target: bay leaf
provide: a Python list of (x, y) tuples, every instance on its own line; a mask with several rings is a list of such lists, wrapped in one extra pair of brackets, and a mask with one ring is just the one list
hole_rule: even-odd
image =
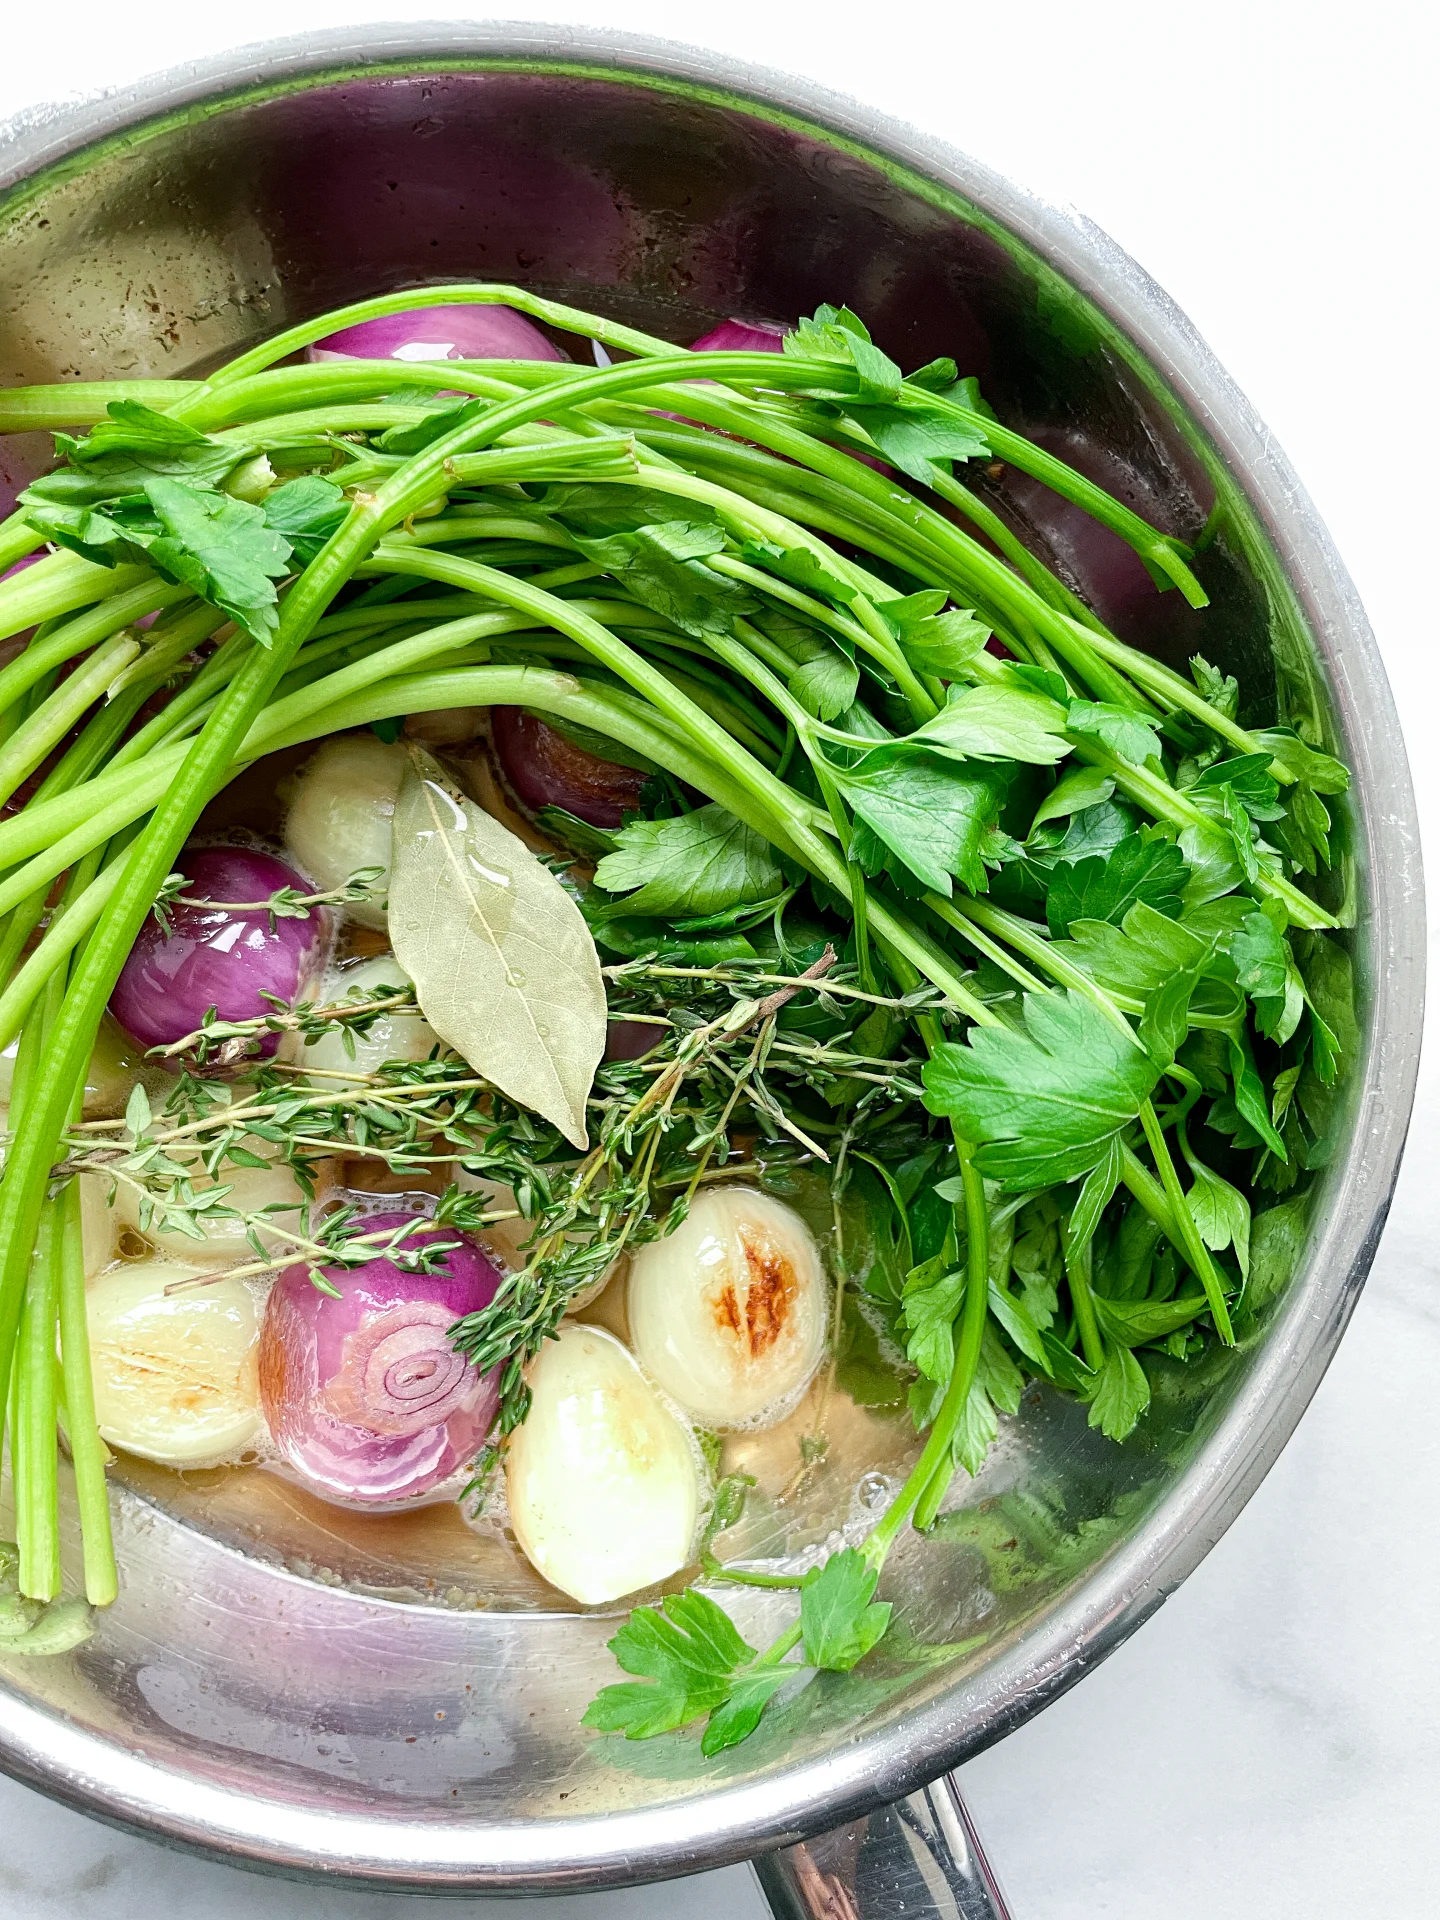
[(606, 997), (596, 949), (580, 910), (557, 878), (508, 829), (468, 799), (453, 792), (437, 764), (419, 757), (402, 782), (393, 818), (389, 926), (396, 959), (414, 982), (420, 1007), (435, 1031), (508, 1098), (549, 1120), (578, 1148), (588, 1144), (584, 1105), (606, 1041)]

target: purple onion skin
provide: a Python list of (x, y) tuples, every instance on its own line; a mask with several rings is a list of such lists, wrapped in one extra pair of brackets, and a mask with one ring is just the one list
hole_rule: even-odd
[(492, 740), (498, 760), (516, 797), (533, 812), (552, 804), (600, 828), (620, 827), (625, 812), (635, 809), (647, 776), (638, 770), (607, 762), (573, 744), (555, 729), (519, 708), (499, 707), (492, 711)]
[[(464, 304), (410, 310), (361, 323), (321, 339), (306, 349), (307, 361), (382, 358), (413, 360), (466, 359), (562, 360), (564, 356), (527, 318), (505, 306)], [(420, 347), (434, 349), (421, 354)]]
[(748, 351), (781, 352), (786, 329), (769, 323), (750, 323), (732, 318), (724, 321), (692, 343), (692, 350), (698, 352)]
[[(491, 1428), (499, 1402), (496, 1375), (481, 1375), (456, 1352), (447, 1334), (457, 1320), (491, 1303), (503, 1276), (474, 1244), (453, 1229), (432, 1227), (407, 1239), (406, 1245), (459, 1241), (434, 1274), (408, 1271), (389, 1258), (377, 1258), (358, 1268), (329, 1267), (324, 1273), (341, 1298), (321, 1293), (303, 1265), (282, 1272), (267, 1301), (258, 1357), (262, 1401), (273, 1440), (288, 1465), (321, 1497), (370, 1507), (410, 1501), (433, 1491), (474, 1459)], [(365, 1231), (392, 1229), (417, 1216), (397, 1212), (368, 1218)]]
[[(224, 908), (177, 905), (170, 909), (173, 929), (167, 934), (154, 917), (147, 920), (125, 963), (108, 1004), (125, 1031), (147, 1047), (167, 1045), (197, 1030), (212, 1005), (222, 1021), (250, 1020), (274, 1011), (261, 992), (291, 1001), (323, 960), (326, 929), (322, 910), (305, 919), (279, 918), (272, 929), (266, 909), (236, 913)], [(177, 862), (195, 898), (241, 904), (264, 901), (282, 888), (310, 891), (302, 877), (274, 856), (246, 847), (228, 846), (188, 852)], [(265, 1034), (261, 1054), (274, 1054), (280, 1035)]]
[[(732, 318), (725, 321), (693, 342), (691, 350), (697, 352), (750, 351), (782, 353), (786, 329), (769, 323), (751, 323)], [(888, 474), (889, 468), (882, 461), (871, 455), (855, 452), (851, 456), (879, 473)], [(684, 419), (679, 415), (668, 415), (676, 419)]]

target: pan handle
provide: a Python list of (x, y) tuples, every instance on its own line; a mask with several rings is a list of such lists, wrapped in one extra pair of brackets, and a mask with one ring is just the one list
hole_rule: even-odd
[(807, 1841), (758, 1858), (752, 1864), (775, 1920), (912, 1920), (1009, 1920), (1009, 1910), (983, 1851), (953, 1774), (947, 1774), (927, 1787), (864, 1818)]

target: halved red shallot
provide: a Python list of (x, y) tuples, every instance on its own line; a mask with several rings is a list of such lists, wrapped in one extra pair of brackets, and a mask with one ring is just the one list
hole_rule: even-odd
[[(499, 1392), (493, 1375), (482, 1376), (453, 1346), (448, 1334), (458, 1320), (490, 1304), (502, 1275), (474, 1243), (456, 1230), (429, 1225), (407, 1236), (400, 1249), (445, 1244), (434, 1272), (415, 1271), (398, 1258), (378, 1257), (357, 1268), (327, 1267), (324, 1276), (339, 1297), (317, 1289), (304, 1265), (283, 1272), (267, 1302), (260, 1349), (260, 1392), (273, 1440), (289, 1466), (323, 1497), (372, 1506), (412, 1500), (441, 1486), (477, 1455), (494, 1420)], [(395, 1212), (366, 1220), (367, 1233), (403, 1226), (415, 1216)]]
[(599, 758), (574, 743), (537, 716), (515, 707), (496, 707), (492, 715), (492, 740), (497, 758), (514, 793), (524, 806), (537, 810), (548, 805), (557, 806), (597, 827), (612, 828), (620, 826), (624, 813), (636, 807), (647, 776), (644, 772)]

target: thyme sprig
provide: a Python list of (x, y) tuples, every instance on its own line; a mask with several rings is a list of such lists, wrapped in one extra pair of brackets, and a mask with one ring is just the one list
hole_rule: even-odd
[[(703, 1179), (750, 1170), (760, 1141), (768, 1161), (827, 1162), (825, 1095), (839, 1088), (860, 1089), (850, 1125), (874, 1126), (919, 1098), (918, 1055), (889, 1058), (777, 1026), (780, 1013), (796, 998), (839, 1012), (858, 994), (829, 946), (798, 976), (753, 966), (676, 970), (642, 958), (614, 970), (613, 1015), (660, 1023), (654, 1004), (668, 1007), (651, 1054), (602, 1066), (590, 1104), (597, 1145), (581, 1156), (555, 1130), (509, 1101), (454, 1054), (386, 1063), (367, 1073), (266, 1062), (243, 1085), (183, 1072), (156, 1112), (138, 1087), (123, 1118), (78, 1122), (66, 1133), (60, 1174), (87, 1172), (137, 1192), (142, 1227), (203, 1241), (207, 1225), (238, 1224), (256, 1257), (235, 1271), (257, 1277), (294, 1264), (356, 1264), (376, 1251), (361, 1214), (342, 1208), (309, 1225), (292, 1223), (301, 1203), (239, 1208), (224, 1175), (229, 1168), (288, 1166), (312, 1200), (328, 1164), (356, 1155), (421, 1178), (442, 1167), (458, 1171), (435, 1207), (434, 1220), (472, 1231), (520, 1215), (530, 1223), (525, 1266), (508, 1277), (492, 1305), (455, 1328), (455, 1340), (482, 1371), (503, 1364), (502, 1437), (525, 1416), (520, 1371), (577, 1297), (629, 1247), (677, 1227)], [(316, 1037), (339, 1026), (353, 1031), (414, 999), (403, 989), (325, 1005), (301, 1005), (247, 1022), (210, 1022), (166, 1052), (192, 1058), (278, 1030)]]
[(333, 1029), (357, 1036), (367, 1034), (382, 1017), (415, 1009), (416, 999), (412, 986), (397, 986), (366, 993), (353, 989), (344, 1001), (324, 1003), (291, 1002), (263, 991), (259, 997), (272, 1003), (274, 1012), (242, 1021), (221, 1021), (213, 1007), (208, 1010), (199, 1028), (171, 1043), (150, 1049), (147, 1057), (166, 1061), (183, 1058), (201, 1069), (214, 1064), (231, 1067), (244, 1059), (258, 1056), (266, 1035), (294, 1033), (311, 1044)]
[(272, 934), (280, 919), (308, 919), (316, 907), (342, 907), (355, 904), (384, 905), (384, 896), (376, 887), (386, 874), (384, 866), (370, 866), (354, 871), (341, 887), (307, 894), (294, 887), (278, 888), (263, 900), (243, 902), (220, 901), (187, 893), (190, 877), (178, 871), (170, 873), (162, 882), (152, 907), (152, 915), (168, 935), (173, 929), (173, 908), (178, 905), (204, 910), (236, 914), (267, 912)]

